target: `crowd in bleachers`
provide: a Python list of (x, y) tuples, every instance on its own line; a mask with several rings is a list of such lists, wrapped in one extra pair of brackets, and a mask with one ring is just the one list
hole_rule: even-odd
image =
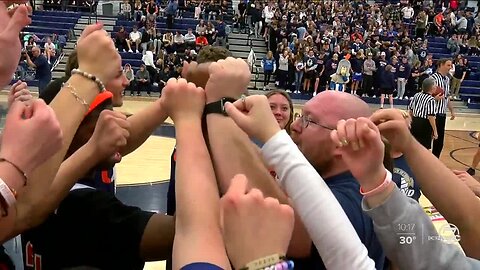
[[(474, 81), (480, 80), (478, 69), (480, 63), (479, 50), (479, 24), (475, 20), (473, 10), (465, 7), (466, 1), (410, 1), (390, 2), (370, 4), (364, 1), (252, 1), (246, 2), (241, 1), (238, 6), (239, 14), (236, 18), (237, 25), (241, 31), (250, 30), (250, 34), (265, 39), (269, 53), (261, 60), (265, 76), (264, 89), (268, 87), (270, 73), (276, 74), (275, 78), (276, 86), (297, 93), (311, 94), (328, 89), (340, 89), (362, 96), (388, 96), (392, 100), (392, 94), (399, 98), (411, 97), (419, 90), (422, 80), (435, 71), (435, 60), (455, 57), (455, 66), (463, 66), (466, 72), (462, 78), (462, 93), (467, 94)], [(387, 65), (394, 78), (394, 83), (387, 80), (386, 71)], [(271, 64), (270, 53), (275, 61)]]
[(42, 6), (44, 10), (71, 11), (80, 12), (91, 12), (95, 11), (97, 6), (98, 2), (97, 0), (43, 0)]
[[(137, 0), (133, 9), (128, 1), (123, 2), (121, 11), (112, 36), (122, 57), (124, 66), (129, 65), (129, 71), (135, 74), (127, 90), (132, 96), (137, 89), (137, 95), (141, 95), (141, 91), (145, 91), (149, 96), (152, 88), (161, 91), (168, 78), (179, 76), (184, 61), (195, 60), (199, 50), (208, 45), (226, 46), (229, 28), (222, 19), (226, 12), (226, 2), (212, 1), (205, 5), (201, 2), (193, 2), (187, 1), (182, 3), (170, 0), (163, 6), (158, 4), (153, 0), (142, 2)], [(196, 15), (192, 11), (192, 6), (201, 7), (201, 12)]]
[[(13, 80), (21, 80), (28, 81), (29, 86), (37, 86), (40, 88), (44, 88), (52, 78), (51, 70), (57, 62), (62, 54), (63, 49), (77, 22), (81, 14), (72, 12), (60, 13), (49, 11), (43, 11), (37, 10), (31, 16), (32, 23), (23, 29), (19, 36), (22, 45), (23, 51), (17, 70), (13, 77)], [(40, 54), (35, 55), (35, 48), (39, 48)]]
[[(169, 80), (161, 96), (130, 116), (113, 109), (123, 105), (122, 91), (133, 77), (132, 72), (123, 77), (121, 55), (102, 23), (85, 27), (68, 61), (64, 76), (50, 83), (37, 99), (32, 97), (25, 82), (14, 83), (8, 94), (8, 112), (2, 134), (0, 157), (0, 243), (21, 236), (21, 261), (16, 266), (0, 245), (0, 269), (93, 269), (143, 269), (146, 261), (170, 260), (172, 269), (192, 270), (209, 269), (274, 269), (278, 270), (329, 269), (480, 269), (480, 206), (479, 201), (480, 183), (466, 172), (450, 170), (440, 159), (448, 105), (452, 121), (456, 117), (448, 99), (450, 59), (437, 60), (437, 73), (422, 82), (422, 93), (416, 93), (414, 99), (430, 108), (409, 107), (408, 111), (389, 109), (372, 111), (367, 103), (354, 95), (339, 91), (323, 91), (304, 104), (295, 120), (293, 102), (285, 91), (273, 91), (265, 95), (246, 95), (251, 73), (244, 59), (231, 57), (231, 51), (221, 47), (202, 47), (195, 62), (184, 65), (182, 78)], [(172, 158), (172, 171), (169, 186), (168, 208), (173, 207), (167, 214), (124, 204), (116, 196), (113, 168), (126, 156), (137, 149), (169, 119), (174, 122), (176, 146)], [(21, 56), (21, 42), (17, 38), (23, 28), (30, 24), (29, 7), (23, 5), (9, 13), (4, 0), (0, 2), (0, 50), (5, 53), (0, 59), (0, 86), (4, 86), (10, 81)], [(340, 73), (331, 77), (335, 88), (342, 91), (354, 58), (362, 52), (355, 48), (338, 51)], [(379, 42), (379, 62), (387, 62), (383, 76), (394, 83), (395, 48), (382, 50)], [(419, 203), (420, 187), (422, 192), (448, 223), (436, 228), (433, 219)], [(416, 139), (419, 117), (431, 125), (441, 122), (442, 130), (425, 133), (428, 143)], [(273, 52), (269, 52), (263, 67), (273, 73), (276, 67)], [(145, 83), (150, 79), (148, 70), (142, 66), (137, 80)], [(34, 57), (44, 56), (32, 40), (28, 44)], [(374, 71), (373, 48), (367, 53), (369, 71)], [(154, 43), (147, 42), (143, 55), (153, 56)], [(354, 43), (365, 38), (360, 29), (352, 32)], [(143, 188), (135, 192), (136, 196), (152, 198)], [(315, 50), (309, 48), (307, 57), (315, 64)], [(439, 152), (427, 150), (433, 137), (433, 148), (439, 143)], [(405, 53), (400, 63), (407, 66), (409, 53)], [(270, 46), (273, 35), (268, 32), (265, 36)], [(428, 50), (420, 36), (420, 48)], [(427, 57), (429, 68), (433, 65), (432, 59)]]

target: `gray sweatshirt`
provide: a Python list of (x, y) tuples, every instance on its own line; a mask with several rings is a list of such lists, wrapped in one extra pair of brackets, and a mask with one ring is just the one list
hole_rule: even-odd
[(373, 72), (376, 71), (376, 65), (374, 60), (371, 60), (367, 59), (366, 61), (365, 59), (363, 66), (363, 70), (365, 75), (373, 75)]
[(434, 270), (447, 269), (460, 269), (464, 270), (473, 269), (480, 269), (480, 261), (465, 256), (463, 252), (458, 246), (446, 243), (438, 238), (439, 236), (431, 220), (425, 213), (421, 206), (414, 200), (405, 196), (396, 187), (389, 198), (381, 205), (371, 210), (363, 199), (362, 203), (362, 208), (373, 220), (376, 234), (387, 256), (393, 261), (397, 263), (400, 269), (430, 269)]

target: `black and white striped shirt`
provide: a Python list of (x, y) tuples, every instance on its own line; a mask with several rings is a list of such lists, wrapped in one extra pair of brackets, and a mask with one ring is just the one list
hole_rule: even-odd
[(408, 109), (412, 111), (413, 113), (413, 117), (423, 118), (426, 119), (430, 116), (435, 116), (436, 114), (436, 103), (435, 98), (431, 95), (427, 93), (422, 92), (418, 92), (420, 93), (415, 94), (408, 107)]
[(444, 97), (438, 100), (436, 100), (436, 114), (446, 114), (448, 102), (449, 102), (450, 90), (450, 79), (448, 76), (444, 76), (437, 72), (437, 73), (432, 74), (430, 78), (434, 80), (436, 86), (441, 87), (444, 91)]

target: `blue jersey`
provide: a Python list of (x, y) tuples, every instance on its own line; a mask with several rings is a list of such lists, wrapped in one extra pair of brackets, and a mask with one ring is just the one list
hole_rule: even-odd
[(408, 165), (406, 159), (402, 156), (394, 159), (394, 169), (392, 175), (392, 179), (396, 184), (399, 189), (408, 197), (418, 201), (421, 195), (420, 188), (419, 184), (417, 182), (413, 173)]
[(79, 180), (78, 183), (81, 184), (91, 187), (97, 190), (108, 192), (110, 194), (114, 195), (115, 193), (115, 171), (114, 167), (109, 169), (101, 170), (97, 170), (93, 173), (93, 177), (84, 178)]

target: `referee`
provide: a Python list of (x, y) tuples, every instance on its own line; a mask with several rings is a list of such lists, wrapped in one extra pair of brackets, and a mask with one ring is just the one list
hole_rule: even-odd
[(427, 77), (422, 84), (422, 92), (415, 94), (408, 107), (409, 113), (412, 119), (411, 126), (411, 132), (415, 139), (427, 149), (431, 148), (432, 137), (437, 140), (438, 136), (436, 122), (436, 102), (432, 94), (434, 90), (435, 83), (433, 79)]
[(451, 114), (451, 120), (455, 120), (455, 116), (452, 103), (450, 101), (450, 80), (448, 76), (449, 71), (452, 67), (452, 59), (441, 59), (437, 61), (437, 72), (430, 76), (434, 81), (436, 86), (444, 90), (443, 94), (435, 95), (436, 105), (436, 123), (438, 135), (438, 138), (433, 141), (432, 153), (438, 158), (439, 158), (443, 148), (444, 141), (444, 137), (446, 121), (446, 114), (447, 106)]

